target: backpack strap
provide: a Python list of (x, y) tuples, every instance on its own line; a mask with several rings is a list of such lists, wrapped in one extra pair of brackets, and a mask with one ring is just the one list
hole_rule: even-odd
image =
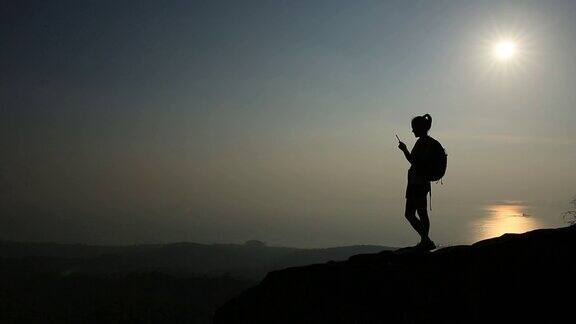
[(432, 211), (432, 192), (431, 194), (432, 189), (432, 185), (430, 185), (430, 189), (429, 193), (430, 197), (430, 211)]
[[(432, 193), (431, 195), (432, 188), (432, 184), (430, 187), (430, 193), (429, 191), (430, 199), (430, 211), (432, 211)], [(443, 178), (442, 178), (438, 181), (436, 181), (436, 183), (440, 182), (442, 186), (443, 184)]]

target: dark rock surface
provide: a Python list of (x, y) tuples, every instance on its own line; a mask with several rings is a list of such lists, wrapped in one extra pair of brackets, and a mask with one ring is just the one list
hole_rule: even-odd
[(247, 290), (217, 310), (213, 323), (457, 323), (509, 323), (532, 322), (549, 323), (574, 321), (576, 285), (576, 225), (563, 228), (537, 230), (522, 234), (507, 234), (497, 238), (481, 241), (469, 246), (453, 246), (430, 252), (421, 252), (410, 248), (373, 254), (356, 255), (344, 261), (289, 268), (271, 272), (258, 285)]

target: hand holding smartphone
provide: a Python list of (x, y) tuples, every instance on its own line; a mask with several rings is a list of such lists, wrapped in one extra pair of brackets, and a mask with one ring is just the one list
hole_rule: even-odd
[(399, 149), (403, 151), (407, 150), (407, 148), (405, 144), (400, 140), (397, 134), (395, 134), (396, 137), (399, 143), (398, 146)]

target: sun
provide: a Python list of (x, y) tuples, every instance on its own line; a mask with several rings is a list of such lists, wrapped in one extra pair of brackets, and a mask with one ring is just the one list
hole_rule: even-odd
[(490, 26), (485, 27), (485, 32), (477, 33), (477, 37), (471, 39), (469, 44), (474, 44), (470, 53), (477, 61), (477, 65), (482, 76), (492, 75), (498, 79), (507, 82), (515, 78), (522, 78), (530, 71), (534, 71), (538, 63), (537, 56), (541, 55), (535, 34), (527, 27), (516, 23), (505, 26), (492, 22)]
[(493, 51), (494, 57), (500, 61), (506, 62), (514, 59), (517, 55), (517, 47), (518, 47), (516, 42), (511, 40), (502, 40), (494, 44)]

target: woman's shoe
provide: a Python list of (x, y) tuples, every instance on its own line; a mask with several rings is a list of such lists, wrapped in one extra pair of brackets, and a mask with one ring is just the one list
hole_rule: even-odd
[(436, 247), (435, 243), (430, 239), (429, 238), (427, 239), (422, 240), (414, 247), (421, 249), (429, 251), (435, 249)]
[(431, 250), (435, 249), (436, 247), (435, 243), (430, 239), (429, 239), (424, 242), (423, 243), (422, 247), (430, 251)]

